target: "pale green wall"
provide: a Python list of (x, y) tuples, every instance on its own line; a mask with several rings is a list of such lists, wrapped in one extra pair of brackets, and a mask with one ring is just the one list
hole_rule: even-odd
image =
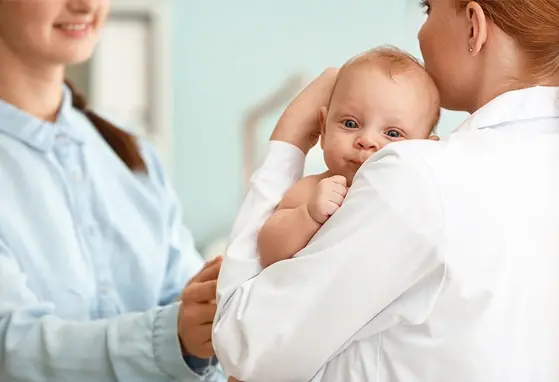
[[(174, 0), (174, 69), (173, 73), (175, 97), (174, 112), (175, 183), (180, 197), (184, 204), (186, 223), (192, 230), (199, 245), (204, 245), (218, 236), (227, 233), (242, 199), (240, 129), (244, 110), (280, 85), (285, 77), (298, 70), (311, 78), (329, 65), (340, 65), (354, 54), (380, 44), (394, 44), (419, 56), (416, 33), (424, 17), (413, 1), (401, 0), (296, 0), (266, 1), (256, 0), (216, 1)], [(444, 113), (440, 129), (442, 134), (450, 130), (465, 118), (462, 114)], [(275, 123), (271, 117), (260, 136), (263, 143)], [(309, 167), (320, 167), (315, 160)]]

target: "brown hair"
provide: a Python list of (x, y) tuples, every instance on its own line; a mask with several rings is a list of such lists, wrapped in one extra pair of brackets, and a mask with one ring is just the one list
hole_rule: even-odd
[(90, 121), (102, 137), (129, 169), (136, 172), (147, 172), (147, 167), (141, 155), (139, 146), (136, 137), (117, 127), (88, 108), (85, 97), (77, 91), (70, 81), (66, 80), (65, 83), (71, 89), (72, 95), (72, 106), (82, 112)]
[[(508, 35), (514, 38), (525, 53), (528, 60), (529, 70), (535, 79), (545, 79), (559, 74), (559, 0), (476, 0), (488, 18), (498, 27)], [(460, 9), (465, 7), (470, 2), (467, 0), (455, 0)]]

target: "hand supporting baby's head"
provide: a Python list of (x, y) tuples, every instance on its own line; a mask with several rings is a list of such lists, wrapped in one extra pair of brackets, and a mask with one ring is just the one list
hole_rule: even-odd
[(356, 171), (366, 159), (389, 143), (406, 139), (437, 139), (431, 135), (439, 120), (440, 114), (439, 97), (435, 84), (423, 67), (413, 56), (392, 47), (381, 47), (354, 57), (340, 69), (328, 106), (320, 110), (321, 136), (321, 143), (326, 164), (331, 172), (344, 176), (351, 182)]

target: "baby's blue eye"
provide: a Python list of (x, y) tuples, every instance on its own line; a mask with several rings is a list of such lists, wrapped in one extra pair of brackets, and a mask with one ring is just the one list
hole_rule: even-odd
[(400, 138), (401, 136), (400, 132), (396, 130), (389, 130), (384, 134), (387, 136), (391, 138)]
[(345, 120), (344, 123), (344, 125), (346, 128), (353, 129), (357, 128), (357, 123), (355, 121), (351, 120)]

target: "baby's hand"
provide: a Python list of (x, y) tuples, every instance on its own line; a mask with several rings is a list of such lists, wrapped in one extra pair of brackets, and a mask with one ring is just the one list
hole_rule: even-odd
[(316, 190), (312, 198), (308, 204), (308, 212), (313, 219), (320, 224), (324, 223), (340, 208), (347, 193), (347, 181), (345, 177), (338, 175), (332, 177), (326, 178), (320, 181)]

